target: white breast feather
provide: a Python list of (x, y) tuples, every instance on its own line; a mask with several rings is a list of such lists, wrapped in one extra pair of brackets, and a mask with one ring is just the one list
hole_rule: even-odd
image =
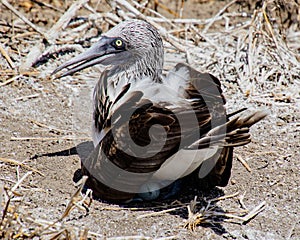
[[(131, 96), (131, 92), (136, 91), (143, 91), (143, 98), (149, 99), (155, 104), (164, 103), (164, 106), (169, 108), (171, 110), (179, 106), (185, 106), (189, 101), (185, 98), (185, 94), (184, 90), (189, 80), (189, 74), (187, 68), (181, 68), (175, 72), (175, 68), (169, 73), (167, 77), (163, 77), (162, 83), (153, 82), (153, 81), (150, 77), (146, 77), (142, 79), (137, 80), (129, 79), (124, 75), (119, 76), (119, 80), (116, 85), (112, 83), (107, 85), (107, 93), (112, 102), (115, 100), (122, 90), (123, 86), (124, 86), (130, 82), (131, 84), (130, 88), (126, 94), (117, 102), (111, 107), (110, 111), (112, 114), (122, 104), (127, 101), (127, 97)], [(95, 146), (101, 141), (106, 134), (107, 130), (102, 129), (100, 133), (93, 127), (93, 141)]]

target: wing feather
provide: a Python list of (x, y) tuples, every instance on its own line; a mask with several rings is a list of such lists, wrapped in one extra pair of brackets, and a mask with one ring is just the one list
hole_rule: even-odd
[[(249, 127), (266, 116), (264, 112), (257, 112), (244, 117), (234, 117), (231, 121), (226, 114), (225, 104), (226, 102), (221, 87), (220, 81), (211, 74), (199, 72), (185, 64), (178, 64), (167, 79), (161, 83), (150, 84), (146, 95), (141, 82), (137, 87), (130, 84), (125, 85), (113, 102), (105, 97), (109, 95), (103, 90), (100, 95), (96, 94), (96, 100), (98, 108), (107, 110), (101, 112), (96, 107), (94, 115), (96, 127), (105, 128), (105, 133), (99, 144), (99, 148), (102, 153), (97, 156), (100, 163), (99, 171), (103, 170), (103, 156), (119, 168), (132, 173), (154, 173), (154, 178), (173, 180), (193, 173), (206, 180), (213, 186), (218, 185), (223, 186), (228, 183), (231, 171), (233, 147), (245, 144), (250, 141)], [(133, 195), (126, 193), (122, 196), (122, 192), (106, 187), (97, 191), (105, 199), (122, 199)], [(171, 92), (176, 92), (177, 96), (172, 96), (168, 102), (165, 96), (170, 96)], [(210, 162), (215, 163), (209, 169)], [(104, 194), (103, 189), (109, 192)], [(103, 183), (98, 186), (103, 187)], [(230, 116), (240, 112), (238, 111)]]

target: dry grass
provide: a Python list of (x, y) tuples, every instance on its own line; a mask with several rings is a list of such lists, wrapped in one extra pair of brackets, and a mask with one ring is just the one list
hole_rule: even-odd
[(231, 195), (219, 197), (214, 199), (210, 199), (205, 207), (203, 207), (199, 210), (196, 210), (197, 204), (197, 197), (187, 206), (188, 212), (188, 219), (184, 226), (193, 232), (196, 228), (196, 226), (203, 224), (214, 224), (226, 221), (227, 222), (235, 223), (240, 224), (244, 224), (248, 222), (258, 214), (265, 209), (266, 203), (265, 201), (261, 202), (260, 204), (250, 211), (242, 204), (240, 205), (245, 209), (239, 210), (238, 209), (231, 211), (228, 210), (224, 212), (217, 209), (216, 202), (227, 199), (236, 197), (240, 194), (236, 193)]
[(55, 221), (49, 221), (46, 219), (36, 219), (26, 213), (22, 207), (27, 204), (23, 201), (23, 195), (22, 191), (18, 189), (22, 183), (32, 172), (27, 172), (17, 183), (10, 188), (5, 186), (0, 188), (1, 211), (0, 234), (1, 239), (31, 239), (35, 237), (41, 237), (45, 239), (90, 239), (102, 236), (98, 234), (88, 231), (88, 229), (81, 229), (72, 225), (65, 223), (65, 220), (73, 209), (77, 208), (83, 211), (88, 211), (88, 208), (91, 203), (91, 191), (88, 191), (84, 197), (81, 193), (82, 188), (86, 179), (82, 181), (76, 192), (71, 197), (69, 202), (62, 216)]

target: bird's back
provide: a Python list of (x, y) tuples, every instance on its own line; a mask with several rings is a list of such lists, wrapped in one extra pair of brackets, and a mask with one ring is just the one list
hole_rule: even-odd
[[(146, 78), (139, 81), (128, 81), (122, 88), (114, 87), (120, 91), (113, 96), (105, 83), (107, 75), (102, 75), (101, 84), (95, 90), (95, 101), (101, 101), (96, 104), (94, 116), (94, 127), (101, 137), (95, 138), (98, 142), (94, 145), (99, 145), (96, 166), (87, 166), (83, 163), (84, 174), (92, 175), (88, 183), (92, 185), (95, 195), (103, 199), (116, 200), (126, 200), (132, 198), (143, 184), (150, 181), (158, 181), (177, 180), (172, 178), (181, 178), (194, 172), (199, 173), (212, 186), (218, 185), (223, 186), (227, 184), (231, 172), (233, 144), (230, 139), (234, 142), (235, 147), (249, 141), (248, 132), (250, 125), (243, 124), (242, 118), (235, 128), (235, 123), (228, 121), (224, 105), (225, 101), (221, 88), (219, 80), (209, 74), (203, 74), (184, 64), (178, 64), (162, 82), (154, 82)], [(229, 131), (238, 131), (229, 138), (225, 136)], [(252, 124), (264, 116), (255, 116)], [(183, 156), (190, 158), (187, 163)], [(173, 161), (174, 165), (168, 164)], [(166, 179), (162, 179), (164, 175)]]

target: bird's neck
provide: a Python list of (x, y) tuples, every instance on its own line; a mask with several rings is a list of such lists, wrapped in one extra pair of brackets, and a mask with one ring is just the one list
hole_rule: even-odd
[(126, 81), (125, 82), (129, 83), (131, 82), (140, 81), (143, 79), (150, 79), (155, 82), (161, 82), (162, 74), (162, 67), (158, 68), (150, 66), (144, 65), (141, 67), (137, 64), (136, 64), (132, 66), (118, 66), (114, 67), (110, 70), (108, 75), (112, 80), (112, 81), (116, 80), (118, 81), (122, 78), (126, 79)]

